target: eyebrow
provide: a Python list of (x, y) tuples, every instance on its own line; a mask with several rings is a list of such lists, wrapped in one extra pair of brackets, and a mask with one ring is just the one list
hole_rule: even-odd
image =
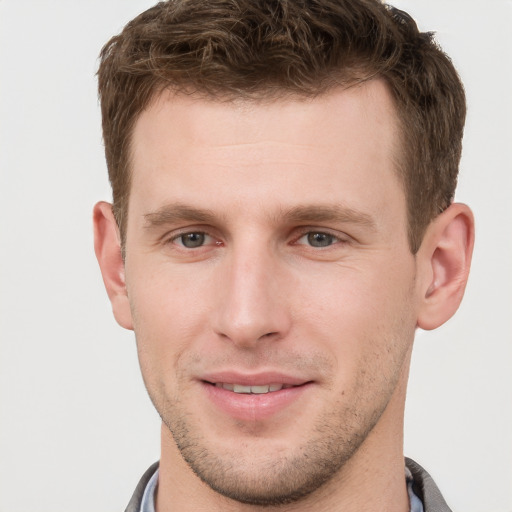
[[(342, 222), (358, 225), (372, 229), (376, 229), (376, 222), (369, 214), (340, 205), (299, 205), (288, 209), (281, 209), (277, 215), (272, 215), (273, 219), (278, 222), (283, 220), (288, 223)], [(151, 228), (183, 221), (210, 224), (218, 222), (219, 218), (213, 211), (196, 207), (181, 203), (173, 203), (162, 207), (154, 212), (144, 214), (146, 228)]]
[(153, 212), (144, 214), (145, 223), (148, 228), (160, 226), (186, 220), (187, 221), (202, 223), (213, 223), (217, 217), (212, 211), (194, 207), (180, 203), (175, 203), (173, 204), (164, 206)]
[(320, 222), (341, 222), (354, 224), (373, 229), (376, 229), (376, 223), (372, 216), (360, 211), (340, 205), (300, 205), (281, 212), (284, 219), (291, 223)]

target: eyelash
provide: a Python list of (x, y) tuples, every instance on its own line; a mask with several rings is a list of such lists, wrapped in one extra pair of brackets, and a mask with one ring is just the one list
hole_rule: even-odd
[[(347, 241), (339, 236), (327, 231), (315, 229), (309, 229), (302, 232), (302, 234), (295, 240), (295, 244), (299, 243), (299, 245), (306, 245), (313, 249), (327, 249), (334, 245), (346, 243)], [(320, 235), (330, 240), (330, 242), (326, 245), (317, 245), (319, 246), (312, 245), (311, 241), (308, 237), (318, 236), (316, 235)], [(300, 244), (299, 241), (307, 236), (309, 243)]]
[[(189, 235), (198, 235), (211, 238), (213, 241), (215, 238), (207, 232), (199, 230), (195, 231), (191, 231), (185, 231), (177, 234), (171, 237), (168, 241), (168, 243), (173, 243), (187, 250), (198, 249), (206, 246), (204, 245), (221, 245), (221, 242), (216, 242), (213, 244), (206, 244), (202, 243), (202, 244), (195, 247), (187, 247), (183, 242), (183, 238)], [(183, 243), (177, 243), (181, 239)]]

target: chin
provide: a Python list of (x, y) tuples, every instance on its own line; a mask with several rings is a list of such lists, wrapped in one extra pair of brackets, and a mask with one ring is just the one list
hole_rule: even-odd
[(272, 506), (292, 503), (303, 499), (321, 488), (336, 476), (347, 461), (352, 457), (364, 440), (373, 426), (373, 421), (365, 428), (348, 429), (327, 421), (324, 417), (309, 429), (305, 429), (303, 438), (292, 443), (288, 440), (286, 444), (263, 437), (257, 437), (246, 432), (241, 442), (235, 442), (227, 436), (219, 445), (205, 433), (199, 433), (197, 428), (192, 429), (191, 425), (198, 425), (191, 421), (187, 422), (187, 415), (173, 415), (172, 421), (165, 422), (183, 458), (195, 475), (216, 492), (232, 500), (242, 503), (263, 506)]

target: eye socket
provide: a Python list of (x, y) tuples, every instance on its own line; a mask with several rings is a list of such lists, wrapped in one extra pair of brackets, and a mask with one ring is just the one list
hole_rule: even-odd
[(189, 232), (187, 233), (183, 233), (179, 235), (173, 239), (173, 243), (189, 249), (197, 248), (205, 245), (208, 243), (212, 243), (212, 240), (210, 236), (203, 232)]
[(315, 248), (321, 248), (328, 247), (338, 242), (341, 242), (339, 238), (329, 233), (322, 232), (316, 231), (312, 231), (305, 234), (296, 241), (300, 244), (308, 245)]

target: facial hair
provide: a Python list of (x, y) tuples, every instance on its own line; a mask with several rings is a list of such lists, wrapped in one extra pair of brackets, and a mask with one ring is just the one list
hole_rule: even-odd
[[(186, 409), (186, 401), (181, 398), (188, 395), (181, 390), (170, 398), (160, 389), (151, 397), (182, 456), (194, 473), (213, 490), (226, 497), (241, 503), (260, 506), (278, 506), (299, 501), (322, 487), (334, 477), (359, 448), (377, 423), (385, 409), (397, 384), (400, 373), (400, 365), (393, 374), (385, 377), (386, 383), (375, 387), (375, 396), (369, 396), (367, 378), (373, 379), (366, 368), (361, 371), (351, 392), (353, 398), (347, 401), (344, 393), (320, 414), (305, 441), (291, 450), (275, 450), (257, 457), (239, 447), (232, 449), (221, 450), (212, 446), (203, 434), (200, 426), (201, 420)], [(295, 362), (295, 367), (311, 364), (303, 362)], [(374, 407), (364, 407), (365, 402), (373, 403)], [(335, 372), (334, 368), (329, 368), (328, 373)], [(317, 362), (325, 367), (325, 361)], [(282, 437), (287, 437), (284, 431)]]

